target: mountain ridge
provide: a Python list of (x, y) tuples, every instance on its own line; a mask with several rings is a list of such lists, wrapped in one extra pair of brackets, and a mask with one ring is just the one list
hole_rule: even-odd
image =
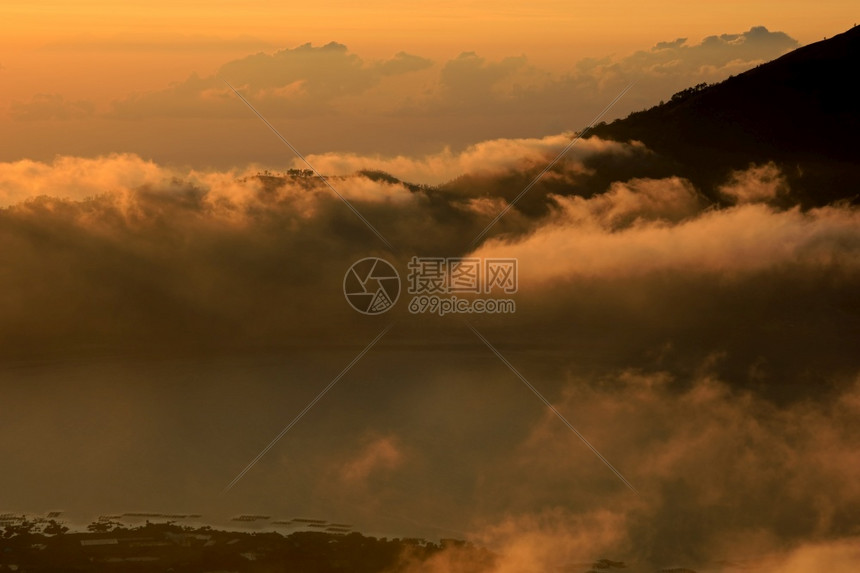
[(718, 189), (731, 171), (743, 169), (752, 164), (774, 162), (780, 167), (799, 202), (807, 206), (817, 206), (840, 200), (857, 202), (860, 191), (860, 171), (856, 164), (860, 151), (857, 135), (860, 130), (860, 106), (852, 84), (852, 71), (860, 67), (860, 28), (854, 27), (832, 38), (801, 47), (778, 58), (713, 85), (701, 84), (678, 93), (670, 101), (590, 130), (589, 135), (619, 141), (640, 141), (660, 156), (671, 161), (682, 176), (689, 178), (710, 198), (720, 201)]

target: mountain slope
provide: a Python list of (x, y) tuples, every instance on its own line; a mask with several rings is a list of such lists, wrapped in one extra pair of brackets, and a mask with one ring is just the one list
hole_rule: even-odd
[(838, 36), (800, 48), (778, 59), (712, 86), (698, 86), (679, 93), (669, 102), (606, 125), (597, 126), (591, 133), (600, 137), (624, 141), (639, 140), (662, 156), (673, 161), (681, 174), (691, 179), (707, 194), (717, 198), (716, 188), (732, 169), (743, 169), (751, 163), (774, 162), (782, 168), (799, 202), (812, 206), (843, 199), (855, 201), (860, 193), (860, 144), (858, 138), (860, 123), (860, 98), (852, 84), (860, 65), (860, 28), (855, 27)]

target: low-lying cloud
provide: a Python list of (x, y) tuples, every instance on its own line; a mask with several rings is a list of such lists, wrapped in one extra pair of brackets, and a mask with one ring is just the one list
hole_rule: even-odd
[[(603, 570), (624, 561), (630, 571), (659, 569), (797, 571), (826, 567), (840, 572), (856, 559), (860, 400), (856, 343), (860, 285), (860, 223), (856, 207), (843, 204), (800, 210), (776, 166), (765, 164), (725, 176), (726, 205), (713, 204), (682, 177), (620, 176), (649, 153), (643, 147), (590, 140), (554, 168), (473, 250), (471, 241), (567, 143), (560, 137), (488, 141), (459, 153), (390, 159), (331, 154), (314, 158), (332, 184), (398, 249), (393, 254), (320, 180), (300, 174), (257, 176), (257, 168), (227, 171), (179, 169), (128, 155), (0, 163), (0, 241), (4, 246), (0, 278), (0, 389), (9, 408), (0, 419), (0, 456), (4, 461), (0, 487), (25, 507), (75, 504), (78, 511), (148, 510), (317, 515), (382, 535), (465, 536), (494, 554), (453, 547), (429, 561), (405, 554), (403, 566), (418, 571)], [(381, 318), (355, 314), (342, 295), (344, 272), (355, 260), (384, 256), (405, 276), (411, 255), (517, 257), (520, 271), (515, 315), (466, 317), (641, 493), (633, 494), (459, 320), (408, 314), (405, 302)], [(223, 498), (216, 494), (394, 318), (394, 328)]]
[[(640, 489), (641, 495), (598, 485), (599, 475), (609, 473), (550, 412), (540, 418), (507, 459), (494, 462), (486, 499), (502, 495), (507, 505), (492, 507), (493, 517), (477, 530), (472, 540), (495, 551), (496, 560), (466, 569), (475, 572), (511, 572), (535, 569), (573, 571), (620, 569), (650, 571), (676, 568), (707, 571), (776, 571), (849, 570), (857, 554), (855, 514), (860, 504), (860, 490), (852, 477), (860, 465), (857, 449), (858, 384), (823, 404), (798, 404), (782, 409), (748, 394), (735, 395), (723, 382), (708, 376), (699, 377), (684, 393), (673, 390), (667, 372), (623, 372), (601, 381), (570, 380), (556, 404)], [(446, 571), (421, 564), (413, 570)], [(567, 501), (556, 505), (549, 500), (562, 498)], [(544, 506), (538, 513), (526, 508)]]

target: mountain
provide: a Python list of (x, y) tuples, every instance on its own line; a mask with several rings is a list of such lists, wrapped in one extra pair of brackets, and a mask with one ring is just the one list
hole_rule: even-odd
[(853, 83), (860, 65), (860, 28), (855, 26), (842, 34), (795, 50), (775, 60), (714, 85), (699, 85), (676, 94), (670, 101), (611, 123), (596, 126), (589, 134), (620, 141), (638, 140), (670, 162), (677, 173), (690, 179), (708, 196), (718, 200), (717, 188), (733, 170), (772, 161), (783, 169), (796, 200), (809, 207), (843, 199), (856, 203), (860, 194), (860, 112), (860, 100)]

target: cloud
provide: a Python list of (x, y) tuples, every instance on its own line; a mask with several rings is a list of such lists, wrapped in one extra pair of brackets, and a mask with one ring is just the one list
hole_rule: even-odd
[(89, 118), (95, 114), (95, 105), (91, 102), (83, 100), (69, 101), (59, 94), (36, 94), (28, 102), (14, 101), (10, 104), (9, 114), (12, 119), (19, 121), (54, 121), (77, 120)]
[(374, 439), (354, 458), (345, 464), (341, 475), (345, 481), (352, 485), (364, 483), (373, 474), (380, 472), (386, 472), (395, 469), (403, 463), (404, 455), (395, 438), (389, 436)]
[(737, 203), (771, 202), (787, 192), (787, 184), (785, 178), (775, 164), (770, 163), (763, 165), (755, 166), (743, 171), (735, 171), (730, 177), (730, 181), (720, 188), (720, 193)]
[[(11, 288), (7, 311), (33, 339), (21, 335), (6, 350), (27, 347), (44, 336), (40, 321), (25, 320), (55, 308), (63, 331), (87, 330), (94, 338), (109, 340), (124, 323), (121, 319), (83, 320), (88, 311), (99, 317), (107, 311), (85, 296), (97, 284), (130, 320), (146, 308), (126, 300), (121, 281), (138, 281), (137, 268), (160, 269), (144, 281), (170, 312), (148, 315), (134, 331), (156, 342), (172, 324), (171, 314), (199, 313), (182, 325), (196, 332), (195, 344), (217, 336), (212, 320), (250, 340), (276, 336), (302, 336), (292, 329), (297, 316), (309, 316), (343, 300), (336, 290), (304, 291), (314, 280), (337, 286), (352, 258), (380, 251), (383, 243), (317, 178), (257, 178), (256, 170), (202, 171), (164, 167), (132, 155), (113, 155), (95, 159), (60, 157), (50, 164), (26, 160), (0, 165), (0, 185), (7, 239), (21, 253), (6, 266), (15, 284), (37, 281), (68, 289), (67, 297), (51, 298), (48, 291)], [(518, 258), (523, 303), (533, 310), (510, 318), (526, 331), (542, 320), (556, 325), (560, 311), (582, 317), (579, 324), (652, 324), (663, 340), (631, 339), (631, 354), (677, 339), (684, 325), (672, 319), (655, 321), (654, 316), (676, 317), (679, 301), (703, 313), (702, 302), (689, 295), (692, 289), (711, 301), (704, 306), (717, 315), (721, 303), (747, 317), (766, 292), (790, 308), (791, 298), (816, 296), (803, 317), (792, 309), (794, 338), (783, 328), (779, 312), (759, 318), (759, 324), (717, 342), (731, 321), (710, 324), (701, 339), (680, 337), (697, 360), (715, 343), (738, 354), (726, 363), (745, 372), (744, 381), (778, 376), (773, 360), (787, 364), (823, 356), (824, 338), (815, 334), (831, 314), (852, 308), (843, 286), (854, 282), (860, 261), (857, 210), (846, 205), (808, 210), (753, 202), (715, 209), (684, 178), (632, 178), (598, 187), (604, 167), (594, 158), (615, 158), (608, 169), (619, 174), (625, 162), (637, 160), (637, 147), (591, 140), (578, 147), (492, 228), (490, 237), (472, 254)], [(460, 176), (439, 186), (417, 186), (377, 174), (329, 175), (329, 182), (402, 252), (438, 256), (468, 255), (470, 241), (518, 194), (566, 141), (564, 135), (536, 140), (495, 140), (455, 153), (377, 163), (373, 158), (323, 156), (318, 163), (334, 171), (386, 167), (398, 174), (444, 178), (461, 172)], [(57, 281), (62, 267), (32, 267), (29, 261), (42, 259), (46, 245), (34, 239), (39, 236), (56, 236), (66, 265), (90, 267), (91, 272)], [(767, 165), (732, 175), (730, 186), (738, 196), (752, 196), (780, 176)], [(744, 345), (761, 346), (756, 336), (780, 331), (765, 354), (748, 356)], [(271, 299), (280, 288), (305, 303), (283, 305)], [(70, 298), (81, 297), (78, 310), (69, 316), (59, 311)], [(779, 343), (796, 346), (792, 360), (778, 357)], [(256, 290), (263, 283), (269, 295), (244, 299), (237, 293)], [(290, 257), (291, 270), (272, 275), (268, 269), (282, 265), (282, 257)], [(838, 329), (832, 332), (841, 342), (830, 343), (834, 352), (847, 341)], [(209, 287), (202, 286), (222, 272), (230, 278)], [(246, 248), (256, 251), (255, 265), (243, 258)], [(791, 378), (806, 376), (804, 368), (782, 373)], [(321, 321), (314, 326), (323, 337), (330, 327)], [(840, 280), (825, 281), (825, 270)], [(112, 264), (100, 252), (118, 258)]]
[[(262, 171), (252, 166), (247, 169), (223, 172), (188, 170), (182, 170), (161, 166), (132, 154), (111, 154), (103, 157), (87, 158), (60, 156), (50, 163), (27, 160), (0, 164), (0, 206), (11, 206), (38, 198), (46, 200), (98, 201), (100, 196), (124, 196), (137, 194), (141, 189), (161, 190), (169, 193), (184, 185), (204, 188), (206, 200), (212, 202), (212, 209), (221, 206), (228, 210), (236, 209), (254, 200), (260, 189), (260, 182), (252, 177)], [(402, 184), (373, 181), (363, 177), (342, 179), (338, 184), (338, 191), (348, 199), (358, 201), (400, 203), (411, 200), (412, 195)], [(314, 179), (309, 181), (313, 189), (322, 190), (319, 182)], [(293, 186), (287, 185), (282, 191), (292, 190)], [(304, 194), (308, 189), (298, 186)]]
[(464, 53), (444, 65), (441, 71), (438, 91), (427, 103), (428, 108), (437, 111), (459, 109), (482, 115), (524, 114), (536, 121), (546, 121), (553, 116), (560, 117), (576, 115), (578, 124), (566, 124), (573, 129), (583, 127), (588, 118), (569, 109), (572, 101), (585, 113), (594, 114), (616, 96), (627, 83), (636, 81), (635, 87), (611, 113), (616, 116), (653, 105), (660, 99), (666, 99), (676, 91), (701, 82), (716, 82), (777, 57), (797, 47), (797, 42), (781, 32), (771, 32), (763, 27), (753, 27), (748, 32), (707, 37), (699, 45), (688, 45), (685, 39), (659, 43), (649, 50), (642, 50), (626, 56), (582, 59), (571, 70), (561, 74), (553, 74), (540, 70), (527, 62), (525, 57), (506, 58), (496, 62), (488, 61), (472, 52)]
[[(859, 221), (857, 210), (829, 207), (802, 212), (798, 207), (783, 211), (761, 205), (744, 205), (728, 209), (703, 211), (704, 202), (688, 182), (675, 178), (663, 180), (633, 180), (624, 184), (614, 184), (607, 193), (588, 199), (580, 197), (556, 197), (558, 207), (554, 219), (523, 239), (490, 241), (476, 252), (475, 256), (492, 257), (504, 254), (523, 260), (524, 279), (539, 282), (563, 280), (575, 276), (620, 278), (665, 271), (697, 272), (730, 276), (740, 273), (761, 272), (789, 264), (816, 267), (834, 265), (857, 269), (860, 264), (856, 249), (860, 244), (860, 235), (856, 232)], [(758, 197), (778, 179), (771, 168), (753, 168), (743, 175), (735, 174), (730, 188), (736, 197)], [(744, 187), (737, 186), (739, 180), (747, 181)]]
[(464, 52), (454, 59), (449, 61), (442, 67), (439, 80), (442, 103), (453, 108), (466, 109), (480, 108), (500, 98), (504, 99), (511, 96), (498, 88), (504, 87), (504, 81), (523, 74), (534, 74), (537, 70), (527, 65), (525, 57), (510, 57), (497, 62), (490, 62), (473, 52)]
[(617, 182), (612, 184), (607, 192), (588, 199), (573, 197), (568, 200), (570, 218), (580, 222), (595, 223), (606, 229), (615, 229), (628, 228), (634, 224), (646, 221), (678, 222), (701, 212), (706, 203), (688, 181), (674, 177), (662, 180), (634, 179), (623, 183)]
[[(201, 170), (171, 167), (130, 155), (0, 163), (0, 241), (5, 246), (0, 277), (0, 385), (8, 411), (0, 420), (1, 486), (23, 506), (160, 509), (229, 516), (241, 512), (318, 516), (382, 536), (466, 537), (493, 553), (454, 546), (428, 561), (419, 552), (402, 557), (414, 571), (482, 571), (618, 569), (715, 568), (718, 563), (800, 569), (814, 562), (845, 568), (857, 530), (860, 398), (856, 341), (860, 262), (858, 208), (844, 204), (798, 210), (777, 169), (767, 163), (728, 176), (724, 188), (738, 202), (710, 204), (688, 180), (669, 174), (650, 176), (641, 169), (647, 149), (590, 139), (546, 175), (473, 252), (468, 244), (568, 141), (561, 135), (545, 138), (495, 139), (458, 152), (390, 160), (348, 154), (319, 156), (331, 183), (399, 249), (392, 254), (318, 178), (257, 175), (257, 169)], [(641, 493), (636, 497), (460, 320), (409, 313), (405, 302), (379, 318), (351, 311), (342, 292), (345, 270), (360, 257), (385, 256), (405, 276), (411, 255), (517, 257), (520, 272), (516, 314), (466, 317)], [(260, 461), (226, 497), (217, 493), (391, 321), (397, 323)], [(377, 173), (350, 173), (360, 166), (419, 178), (409, 183)], [(440, 185), (413, 185), (455, 176)]]
[(594, 555), (601, 555), (608, 551), (621, 552), (629, 540), (625, 539), (624, 516), (607, 511), (595, 511), (582, 515), (572, 516), (559, 508), (542, 514), (509, 517), (497, 524), (493, 524), (479, 535), (480, 542), (497, 550), (500, 554), (497, 566), (491, 570), (495, 573), (512, 573), (538, 567), (550, 570), (554, 567), (577, 564), (586, 567)]
[[(435, 63), (423, 56), (400, 52), (385, 60), (367, 60), (336, 41), (322, 46), (308, 44), (272, 52), (261, 52), (225, 63), (211, 76), (194, 75), (165, 89), (134, 94), (114, 101), (108, 115), (115, 119), (247, 119), (256, 121), (222, 80), (227, 80), (269, 119), (289, 119), (290, 137), (301, 136), (301, 152), (340, 151), (364, 154), (417, 155), (449, 147), (457, 151), (481, 141), (521, 137), (540, 138), (552, 133), (582, 129), (633, 80), (636, 86), (618, 102), (603, 119), (610, 120), (669, 99), (673, 93), (701, 82), (717, 82), (796, 48), (797, 43), (783, 33), (754, 28), (744, 33), (713, 36), (694, 46), (682, 41), (668, 42), (632, 54), (580, 59), (559, 72), (540, 68), (523, 55), (493, 59), (467, 51), (449, 60)], [(271, 140), (262, 137), (247, 148), (245, 162), (258, 161), (263, 151), (271, 149)], [(171, 139), (157, 149), (187, 148)], [(180, 137), (195, 139), (191, 129)], [(229, 134), (235, 134), (235, 126), (229, 126)]]
[(298, 82), (302, 83), (304, 93), (309, 97), (327, 99), (363, 92), (378, 82), (380, 75), (397, 75), (426, 68), (432, 63), (428, 60), (401, 52), (391, 60), (367, 64), (358, 56), (349, 52), (345, 45), (332, 42), (317, 48), (308, 43), (292, 49), (280, 50), (270, 55), (261, 53), (227, 63), (220, 68), (217, 75), (239, 85), (246, 85), (253, 90), (277, 88)]
[[(509, 170), (542, 168), (558, 155), (570, 141), (571, 134), (561, 134), (537, 138), (503, 138), (476, 143), (455, 154), (449, 147), (440, 152), (419, 157), (403, 156), (390, 157), (380, 156), (365, 156), (349, 153), (310, 154), (307, 160), (321, 172), (339, 174), (350, 174), (363, 170), (377, 170), (389, 173), (403, 180), (435, 185), (448, 182), (464, 175), (479, 176), (495, 175)], [(629, 154), (636, 144), (625, 144), (593, 138), (578, 142), (566, 156), (572, 160), (565, 167), (573, 171), (586, 169), (582, 164), (583, 159), (595, 154)], [(302, 165), (297, 161), (293, 161), (296, 166)]]
[(767, 564), (762, 570), (767, 572), (796, 573), (817, 570), (831, 571), (835, 573), (847, 573), (853, 570), (860, 557), (857, 538), (849, 538), (828, 542), (823, 542), (815, 544), (805, 544), (783, 556), (776, 565)]
[[(851, 516), (860, 503), (860, 491), (851, 476), (860, 463), (856, 451), (857, 384), (832, 400), (780, 408), (747, 394), (736, 395), (723, 383), (705, 374), (679, 392), (667, 372), (620, 372), (598, 384), (570, 380), (554, 406), (575, 420), (577, 427), (641, 490), (638, 498), (623, 488), (600, 487), (598, 476), (612, 474), (548, 411), (508, 457), (495, 460), (491, 475), (506, 477), (489, 482), (483, 496), (503, 495), (506, 503), (473, 532), (472, 541), (495, 552), (494, 563), (480, 563), (467, 571), (505, 573), (529, 569), (582, 571), (588, 568), (650, 570), (676, 568), (700, 570), (722, 563), (726, 570), (805, 571), (834, 567), (845, 571), (855, 557)], [(529, 512), (544, 499), (566, 499), (565, 504)], [(415, 571), (428, 570), (423, 563)]]
[(235, 97), (224, 81), (245, 92), (246, 97), (272, 111), (273, 116), (293, 116), (311, 113), (331, 113), (334, 103), (343, 98), (360, 95), (377, 85), (384, 77), (397, 76), (424, 69), (433, 63), (429, 60), (402, 52), (385, 61), (366, 62), (341, 44), (332, 43), (316, 47), (308, 43), (292, 49), (283, 49), (270, 54), (262, 52), (225, 63), (214, 76), (199, 77), (195, 74), (165, 90), (139, 94), (114, 102), (114, 113), (120, 117), (151, 117), (156, 116), (179, 117), (232, 117), (243, 111), (236, 104)]
[(400, 51), (392, 59), (375, 63), (373, 66), (379, 73), (386, 76), (403, 74), (423, 70), (431, 66), (433, 62), (428, 59)]
[[(514, 571), (526, 561), (546, 570), (608, 557), (639, 567), (685, 567), (696, 570), (714, 561), (753, 562), (762, 555), (787, 552), (816, 538), (824, 546), (851, 533), (851, 508), (860, 504), (860, 492), (850, 477), (858, 462), (853, 437), (835, 429), (846, 423), (855, 426), (857, 387), (824, 404), (806, 404), (780, 409), (747, 395), (736, 396), (719, 381), (702, 376), (682, 393), (672, 389), (671, 378), (664, 373), (624, 373), (600, 386), (572, 383), (555, 406), (576, 420), (578, 426), (643, 493), (639, 498), (605, 491), (599, 500), (592, 497), (599, 486), (591, 481), (598, 472), (609, 472), (583, 448), (571, 448), (576, 439), (548, 412), (503, 470), (509, 477), (502, 488), (522, 481), (524, 487), (508, 489), (509, 512), (522, 514), (488, 526), (477, 538), (501, 555), (499, 571)], [(564, 496), (578, 509), (572, 513), (557, 509), (535, 514), (524, 509), (543, 497)], [(580, 495), (569, 493), (570, 480), (589, 484)], [(849, 560), (850, 553), (835, 551), (832, 557)], [(623, 431), (610, 421), (624, 419)], [(821, 488), (826, 483), (831, 489), (824, 495)]]
[(702, 73), (718, 75), (727, 72), (731, 72), (739, 67), (770, 60), (798, 47), (798, 42), (782, 32), (772, 32), (762, 26), (756, 26), (743, 33), (714, 35), (706, 37), (698, 45), (688, 45), (686, 39), (680, 38), (672, 42), (662, 42), (657, 44), (650, 50), (637, 52), (619, 62), (620, 67), (628, 71), (637, 70), (641, 73), (651, 72), (656, 75), (677, 76), (684, 74)]
[(171, 176), (169, 172), (152, 162), (131, 154), (113, 154), (102, 158), (57, 157), (51, 164), (27, 160), (0, 164), (0, 206), (14, 205), (36, 197), (47, 196), (62, 199), (82, 200), (102, 194), (113, 192), (125, 192), (145, 186), (158, 186)]

